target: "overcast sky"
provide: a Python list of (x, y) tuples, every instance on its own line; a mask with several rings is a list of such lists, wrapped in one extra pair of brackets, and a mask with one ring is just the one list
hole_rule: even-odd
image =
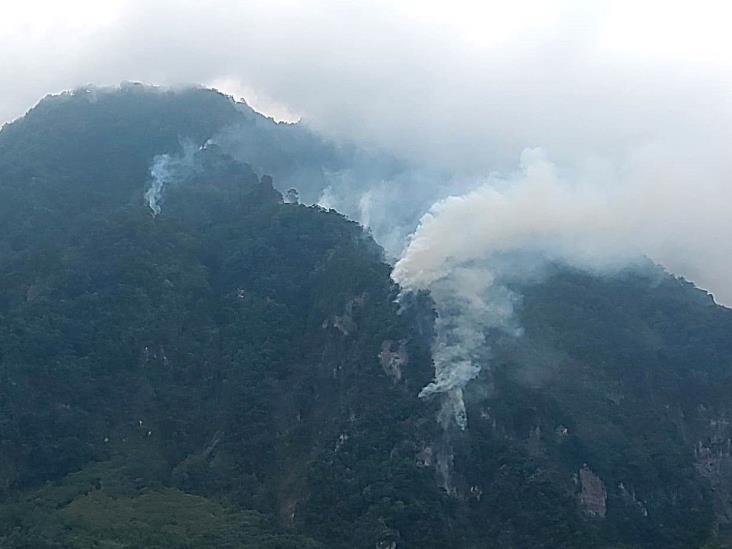
[(5, 4), (0, 22), (0, 79), (3, 90), (0, 121), (18, 117), (44, 95), (88, 83), (115, 84), (127, 79), (162, 84), (194, 83), (217, 86), (281, 120), (302, 118), (326, 131), (375, 142), (407, 154), (430, 157), (434, 161), (492, 170), (498, 160), (514, 162), (525, 147), (543, 146), (555, 158), (579, 154), (606, 156), (623, 153), (627, 148), (680, 131), (702, 132), (730, 114), (732, 39), (726, 24), (732, 19), (732, 5), (726, 2), (625, 1), (467, 1), (433, 2), (428, 0), (349, 2), (330, 0), (301, 1), (131, 0), (30, 0)]
[[(629, 188), (635, 219), (652, 219), (655, 246), (660, 260), (732, 300), (732, 250), (726, 240), (732, 233), (728, 204), (732, 198), (732, 155), (728, 154), (732, 135), (732, 4), (723, 1), (611, 0), (606, 2), (505, 0), (432, 2), (428, 0), (351, 2), (270, 0), (242, 2), (205, 0), (27, 0), (4, 3), (0, 23), (0, 81), (2, 88), (0, 119), (5, 122), (21, 115), (46, 94), (90, 83), (111, 85), (127, 80), (170, 85), (192, 83), (216, 86), (280, 120), (302, 119), (323, 132), (385, 147), (397, 155), (480, 179), (492, 172), (513, 173), (524, 149), (539, 147), (567, 183)], [(663, 239), (666, 232), (684, 243), (672, 245)]]
[[(722, 106), (728, 114), (732, 40), (726, 24), (732, 19), (732, 5), (726, 2), (649, 0), (573, 1), (465, 1), (435, 2), (428, 0), (349, 2), (330, 0), (301, 1), (131, 0), (28, 0), (5, 3), (0, 21), (0, 79), (3, 90), (0, 120), (9, 120), (22, 114), (43, 95), (88, 83), (114, 84), (126, 79), (165, 84), (197, 83), (218, 86), (282, 120), (302, 117), (330, 131), (397, 143), (419, 151), (470, 142), (475, 151), (485, 144), (504, 149), (543, 145), (560, 137), (599, 147), (617, 145), (617, 140), (637, 139), (679, 124), (693, 123)], [(412, 145), (403, 144), (403, 133), (413, 131)]]

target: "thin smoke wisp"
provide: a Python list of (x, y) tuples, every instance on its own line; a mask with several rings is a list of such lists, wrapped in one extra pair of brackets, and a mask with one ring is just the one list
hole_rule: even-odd
[(175, 156), (168, 154), (161, 154), (154, 157), (150, 170), (151, 181), (149, 186), (144, 195), (145, 200), (152, 213), (153, 217), (157, 217), (161, 212), (166, 187), (179, 181), (190, 174), (194, 170), (195, 166), (194, 156), (195, 152), (195, 148), (190, 142), (183, 144), (183, 154), (179, 156)]

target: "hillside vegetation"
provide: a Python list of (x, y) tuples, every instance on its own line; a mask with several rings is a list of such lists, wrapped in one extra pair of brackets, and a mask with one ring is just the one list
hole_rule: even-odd
[[(430, 352), (435, 311), (427, 293), (400, 300), (381, 249), (361, 227), (336, 212), (285, 201), (261, 165), (281, 165), (290, 182), (300, 173), (303, 189), (316, 189), (318, 166), (334, 166), (337, 150), (298, 125), (277, 125), (213, 90), (169, 91), (128, 84), (117, 90), (86, 90), (50, 97), (0, 132), (0, 548), (487, 548), (626, 547), (689, 548), (726, 542), (732, 514), (732, 379), (732, 311), (715, 304), (710, 295), (654, 266), (607, 279), (554, 266), (542, 281), (515, 289), (524, 296), (517, 310), (525, 334), (517, 338), (491, 333), (491, 366), (467, 390), (468, 429), (444, 431), (435, 419), (440, 402), (416, 398), (433, 374)], [(154, 217), (144, 199), (153, 162), (160, 154), (180, 155), (192, 144), (194, 170), (166, 188), (161, 213)], [(249, 163), (245, 146), (235, 159), (208, 139), (236, 127), (242, 143), (259, 143)]]

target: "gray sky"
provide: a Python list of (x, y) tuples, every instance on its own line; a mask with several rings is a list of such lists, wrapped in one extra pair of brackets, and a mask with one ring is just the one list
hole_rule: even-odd
[(218, 86), (282, 120), (302, 117), (325, 131), (373, 141), (400, 152), (485, 171), (502, 159), (514, 165), (523, 148), (542, 146), (555, 158), (577, 155), (578, 147), (586, 154), (617, 155), (641, 142), (683, 131), (704, 131), (729, 114), (732, 79), (732, 41), (724, 25), (732, 17), (732, 7), (724, 2), (625, 1), (457, 1), (347, 2), (328, 0), (300, 1), (128, 0), (29, 0), (4, 6), (0, 28), (0, 79), (3, 89), (0, 120), (16, 118), (45, 94), (88, 83), (115, 84), (125, 79), (164, 84), (199, 83)]
[(632, 211), (632, 229), (623, 215), (616, 220), (620, 236), (634, 230), (652, 233), (648, 244), (656, 259), (732, 301), (732, 247), (726, 240), (732, 233), (728, 204), (732, 198), (732, 156), (728, 152), (732, 129), (732, 39), (727, 27), (732, 17), (732, 4), (719, 1), (676, 2), (667, 0), (559, 1), (404, 1), (338, 2), (334, 0), (295, 1), (131, 0), (6, 1), (0, 23), (0, 81), (3, 91), (0, 120), (7, 121), (21, 115), (44, 95), (88, 83), (114, 84), (127, 79), (162, 84), (198, 83), (217, 86), (279, 119), (302, 119), (326, 133), (378, 145), (414, 161), (450, 169), (481, 184), (495, 170), (512, 180), (523, 150), (541, 147), (563, 185), (618, 189), (624, 196), (612, 203), (618, 212)]

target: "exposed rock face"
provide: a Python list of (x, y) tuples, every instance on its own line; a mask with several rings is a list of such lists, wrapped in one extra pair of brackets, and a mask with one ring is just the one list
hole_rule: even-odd
[(347, 336), (354, 332), (357, 327), (350, 314), (346, 314), (342, 315), (334, 315), (332, 322), (332, 326), (338, 330), (344, 335)]
[(422, 467), (432, 467), (434, 463), (434, 458), (433, 451), (431, 447), (427, 446), (418, 453), (416, 457), (416, 462), (417, 466)]
[(732, 523), (732, 475), (732, 443), (730, 423), (725, 414), (713, 416), (708, 422), (702, 440), (698, 440), (694, 447), (695, 465), (697, 472), (709, 482), (714, 494), (715, 509), (718, 521), (722, 524), (728, 524)]
[(362, 294), (352, 299), (345, 304), (343, 315), (333, 315), (330, 319), (326, 319), (323, 323), (322, 327), (326, 329), (330, 327), (337, 329), (343, 336), (348, 336), (354, 333), (359, 328), (353, 318), (354, 308), (362, 306), (365, 300), (365, 295)]
[(725, 466), (729, 467), (731, 461), (732, 451), (732, 440), (728, 438), (724, 440), (699, 441), (695, 448), (695, 456), (697, 469), (701, 475), (711, 480), (720, 477), (724, 472)]
[(638, 499), (634, 488), (630, 487), (626, 487), (624, 483), (620, 482), (618, 485), (618, 490), (621, 496), (626, 503), (636, 508), (644, 518), (648, 516), (648, 511), (646, 505), (642, 500)]
[(395, 382), (401, 381), (402, 375), (402, 366), (408, 363), (408, 359), (404, 341), (398, 343), (396, 350), (394, 350), (395, 342), (391, 340), (385, 340), (382, 344), (381, 351), (378, 356), (382, 367), (385, 373)]
[(587, 515), (604, 518), (606, 514), (607, 491), (603, 482), (586, 464), (579, 471), (580, 490), (579, 503), (581, 508)]

